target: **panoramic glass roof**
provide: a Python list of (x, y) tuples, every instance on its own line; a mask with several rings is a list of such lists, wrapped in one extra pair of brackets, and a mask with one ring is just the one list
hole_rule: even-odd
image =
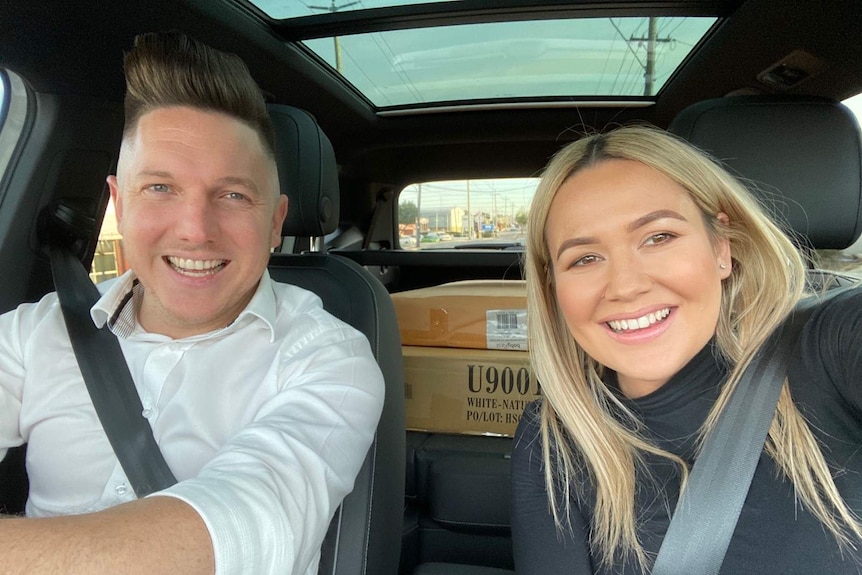
[[(701, 17), (628, 17), (514, 21), (404, 29), (312, 39), (300, 42), (320, 57), (378, 108), (415, 107), (445, 103), (508, 102), (519, 99), (560, 101), (617, 98), (650, 98), (655, 95), (717, 19)], [(320, 0), (291, 1), (255, 0), (254, 4), (275, 19), (296, 18), (334, 12), (433, 2), (370, 0), (331, 2)]]
[(421, 4), (434, 4), (454, 1), (452, 0), (323, 0), (252, 0), (252, 3), (274, 19), (283, 19), (300, 17), (330, 12), (352, 11), (386, 7), (414, 5)]

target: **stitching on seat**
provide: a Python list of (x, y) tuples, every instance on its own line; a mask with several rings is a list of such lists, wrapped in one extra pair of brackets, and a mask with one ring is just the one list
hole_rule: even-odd
[(370, 543), (374, 493), (374, 488), (377, 457), (378, 439), (378, 433), (375, 433), (373, 445), (373, 455), (371, 461), (371, 473), (369, 489), (369, 494), (367, 510), (368, 510), (368, 517), (366, 526), (364, 558), (363, 563), (362, 574), (367, 573), (368, 553)]

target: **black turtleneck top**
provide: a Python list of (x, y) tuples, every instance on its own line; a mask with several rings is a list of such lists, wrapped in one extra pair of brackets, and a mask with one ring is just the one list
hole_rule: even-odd
[[(788, 369), (791, 396), (816, 436), (842, 496), (853, 511), (862, 516), (862, 320), (862, 290), (854, 289), (825, 302), (812, 314), (801, 335), (800, 352)], [(842, 554), (833, 536), (795, 499), (793, 486), (764, 452), (761, 457), (720, 573), (724, 574), (862, 574), (862, 541), (857, 546), (860, 551)], [(516, 433), (512, 459), (512, 528), (516, 572), (520, 574), (641, 574), (639, 566), (620, 562), (602, 569), (590, 544), (590, 522), (596, 498), (586, 474), (577, 483), (582, 496), (571, 498), (571, 532), (559, 533), (550, 514), (545, 487), (538, 419), (538, 401), (527, 406)], [(642, 433), (657, 445), (694, 463), (696, 437), (730, 370), (717, 357), (711, 342), (663, 386), (645, 397), (622, 400), (645, 424)], [(680, 490), (678, 468), (663, 458), (645, 456), (648, 473), (639, 471), (636, 501), (639, 540), (653, 559), (659, 550)], [(616, 386), (612, 373), (607, 384)]]

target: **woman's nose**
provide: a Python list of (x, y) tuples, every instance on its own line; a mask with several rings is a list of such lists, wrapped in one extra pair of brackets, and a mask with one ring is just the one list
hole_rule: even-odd
[(634, 257), (617, 256), (610, 259), (608, 270), (607, 283), (604, 294), (604, 299), (613, 300), (629, 301), (646, 292), (652, 287), (652, 279), (641, 261)]

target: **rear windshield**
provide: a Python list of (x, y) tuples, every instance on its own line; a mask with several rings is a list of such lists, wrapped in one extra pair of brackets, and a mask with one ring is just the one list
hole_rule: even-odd
[(403, 249), (477, 248), (482, 249), (516, 249), (523, 245), (528, 209), (538, 183), (538, 178), (511, 178), (422, 182), (408, 186), (400, 192), (398, 213), (400, 244)]

